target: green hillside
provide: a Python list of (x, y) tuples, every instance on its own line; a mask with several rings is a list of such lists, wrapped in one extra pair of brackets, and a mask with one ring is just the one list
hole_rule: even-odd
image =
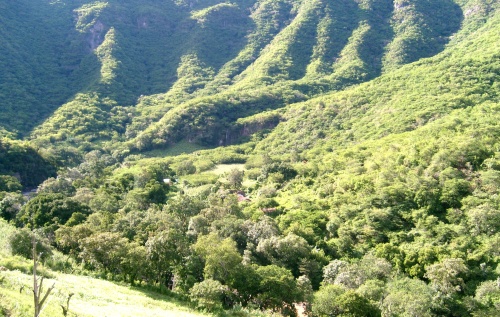
[[(166, 299), (154, 292), (149, 292), (118, 285), (102, 280), (87, 277), (59, 274), (50, 279), (46, 279), (45, 283), (56, 285), (56, 289), (50, 301), (42, 313), (45, 316), (63, 316), (63, 311), (60, 306), (66, 304), (67, 296), (72, 293), (76, 294), (71, 297), (69, 308), (73, 316), (130, 316), (181, 317), (198, 317), (207, 315), (195, 312)], [(9, 272), (3, 275), (4, 280), (1, 286), (2, 294), (0, 301), (3, 316), (29, 316), (33, 314), (32, 303), (32, 294), (28, 293), (31, 282), (30, 276), (16, 272)], [(23, 291), (19, 292), (20, 286), (24, 286)]]
[[(197, 311), (183, 298), (163, 289), (160, 293), (156, 288), (144, 286), (131, 286), (126, 284), (107, 281), (98, 276), (71, 275), (67, 273), (57, 272), (61, 270), (70, 271), (75, 269), (64, 255), (57, 252), (50, 254), (49, 258), (45, 260), (45, 264), (38, 272), (45, 277), (43, 282), (45, 290), (53, 284), (54, 288), (40, 316), (81, 316), (88, 317), (114, 316), (121, 317), (130, 316), (181, 317), (224, 316), (251, 316), (272, 317), (272, 313), (266, 314), (246, 309), (235, 310), (234, 314), (218, 314), (204, 313)], [(12, 256), (9, 241), (16, 229), (0, 219), (0, 268), (0, 316), (14, 316), (18, 317), (33, 316), (33, 297), (32, 292), (33, 278), (29, 271), (33, 265), (32, 260), (24, 259), (19, 256)], [(69, 309), (67, 315), (63, 314), (62, 306)], [(67, 299), (70, 295), (69, 305)]]
[[(189, 301), (194, 308), (219, 316), (256, 316), (259, 312), (292, 317), (304, 311), (311, 316), (496, 316), (500, 307), (500, 125), (500, 4), (494, 0), (290, 0), (48, 1), (38, 0), (0, 3), (1, 64), (5, 66), (0, 86), (3, 103), (0, 113), (0, 215), (11, 223), (10, 236), (3, 238), (13, 253), (3, 253), (1, 261), (26, 261), (30, 229), (35, 230), (46, 251), (64, 255), (76, 276), (53, 273), (68, 288), (81, 281), (84, 273), (131, 285), (133, 290), (156, 289)], [(95, 299), (82, 297), (79, 305), (120, 307), (121, 316), (140, 309), (154, 315), (157, 308), (170, 309), (153, 290), (150, 302), (121, 288), (124, 298), (138, 298), (138, 308), (98, 292)], [(9, 285), (10, 293), (0, 298), (7, 316), (17, 296)], [(7, 266), (8, 281), (20, 275)], [(29, 198), (21, 190), (39, 185)], [(112, 284), (101, 283), (95, 287), (101, 291)], [(68, 271), (52, 263), (52, 271)]]
[[(192, 103), (184, 104), (185, 99), (213, 95), (222, 90), (231, 90), (230, 96), (240, 95), (242, 90), (254, 95), (262, 95), (261, 86), (281, 83), (267, 94), (283, 96), (291, 93), (311, 95), (365, 81), (379, 75), (383, 69), (389, 69), (438, 53), (459, 28), (464, 15), (457, 4), (440, 0), (437, 8), (426, 1), (395, 4), (388, 0), (357, 2), (351, 1), (236, 1), (232, 3), (217, 1), (188, 2), (180, 1), (134, 1), (122, 2), (48, 1), (39, 0), (5, 5), (2, 28), (6, 45), (2, 54), (5, 68), (9, 70), (2, 86), (6, 107), (0, 123), (9, 131), (26, 135), (46, 118), (50, 121), (60, 119), (71, 123), (77, 95), (97, 93), (100, 98), (114, 101), (117, 107), (126, 106), (132, 123), (119, 118), (122, 130), (115, 130), (121, 137), (132, 138), (145, 130), (165, 129), (148, 126), (157, 121), (167, 112), (166, 117), (177, 116), (168, 113), (170, 108), (188, 108), (187, 112), (197, 112)], [(250, 111), (247, 106), (231, 103), (240, 118), (262, 110), (263, 105)], [(56, 127), (44, 124), (34, 132), (61, 138)], [(103, 137), (77, 131), (74, 122), (71, 137), (95, 140)], [(224, 114), (200, 114), (200, 117), (214, 115), (230, 124), (235, 120)], [(295, 99), (274, 102), (267, 107), (282, 107)], [(159, 93), (154, 98), (136, 104), (139, 97)], [(207, 101), (194, 101), (195, 105), (216, 102), (219, 97), (215, 96)], [(99, 123), (100, 117), (91, 112), (90, 125)], [(16, 11), (27, 12), (26, 18), (16, 19)], [(65, 115), (54, 111), (58, 108), (71, 108)], [(39, 53), (20, 57), (34, 47)], [(257, 99), (251, 103), (263, 104), (269, 101)], [(127, 133), (121, 131), (129, 125)]]

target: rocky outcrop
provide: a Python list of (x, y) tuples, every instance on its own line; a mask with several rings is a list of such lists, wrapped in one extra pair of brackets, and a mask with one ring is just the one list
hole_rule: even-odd
[(96, 21), (96, 22), (90, 29), (88, 35), (87, 42), (90, 50), (92, 51), (94, 50), (103, 42), (105, 33), (105, 25), (100, 21)]
[(219, 141), (219, 145), (226, 145), (238, 143), (242, 139), (250, 136), (258, 132), (265, 130), (270, 130), (274, 128), (278, 125), (281, 120), (281, 116), (276, 113), (270, 113), (272, 114), (258, 115), (240, 120), (231, 128), (226, 131), (224, 138)]

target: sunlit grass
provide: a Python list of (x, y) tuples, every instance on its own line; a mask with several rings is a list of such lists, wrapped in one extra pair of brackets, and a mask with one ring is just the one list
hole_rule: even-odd
[(241, 171), (245, 170), (244, 165), (245, 164), (219, 164), (214, 167), (214, 168), (210, 170), (210, 172), (219, 175), (223, 175), (221, 174), (227, 173), (234, 169), (237, 169)]
[[(185, 303), (158, 293), (141, 288), (128, 286), (84, 276), (79, 276), (64, 274), (57, 274), (55, 278), (44, 280), (44, 289), (53, 285), (55, 286), (46, 303), (41, 315), (43, 317), (56, 317), (63, 316), (61, 305), (65, 305), (69, 294), (73, 294), (70, 300), (68, 316), (75, 317), (135, 317), (139, 316), (154, 317), (205, 317), (214, 315), (197, 312), (190, 308)], [(2, 271), (0, 275), (0, 316), (24, 317), (33, 315), (32, 276), (18, 271)], [(217, 316), (230, 317), (234, 316), (247, 317), (255, 317), (280, 316), (267, 312), (254, 311), (246, 309), (238, 309), (233, 311), (221, 312)]]
[[(208, 316), (194, 311), (184, 306), (174, 299), (143, 289), (124, 286), (111, 282), (88, 277), (63, 274), (57, 274), (56, 279), (48, 279), (43, 282), (46, 287), (56, 285), (41, 316), (63, 316), (60, 305), (64, 304), (69, 294), (73, 293), (69, 306), (70, 316), (123, 317), (145, 316), (152, 317), (185, 317)], [(31, 286), (32, 280), (31, 275), (24, 274), (18, 271), (6, 271), (0, 273), (3, 281), (0, 285), (0, 307), (9, 312), (8, 316), (28, 316), (33, 314)]]
[[(50, 276), (54, 277), (43, 281), (45, 291), (49, 286), (55, 285), (54, 289), (48, 298), (41, 316), (48, 317), (64, 316), (60, 305), (65, 304), (69, 294), (73, 293), (70, 302), (68, 316), (88, 317), (92, 316), (99, 317), (105, 316), (110, 317), (134, 317), (138, 316), (159, 317), (185, 317), (208, 316), (192, 310), (177, 300), (146, 289), (117, 284), (109, 281), (96, 279), (85, 276), (80, 276), (51, 272)], [(18, 270), (11, 271), (9, 263), (14, 261), (20, 267), (29, 267), (29, 261), (24, 258), (11, 256), (8, 246), (8, 237), (16, 229), (0, 218), (0, 262), (7, 267), (0, 270), (0, 316), (24, 317), (33, 315), (32, 275), (23, 273)]]
[(5, 256), (6, 256), (9, 251), (10, 247), (8, 245), (8, 239), (9, 237), (15, 229), (7, 223), (4, 219), (0, 219), (0, 257)]

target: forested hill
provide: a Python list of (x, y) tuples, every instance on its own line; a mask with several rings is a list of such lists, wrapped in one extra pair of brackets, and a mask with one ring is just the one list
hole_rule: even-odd
[[(1, 67), (0, 158), (0, 215), (16, 227), (8, 239), (11, 249), (3, 262), (11, 264), (16, 255), (30, 257), (22, 241), (29, 241), (29, 228), (35, 228), (46, 254), (66, 254), (71, 260), (64, 264), (47, 261), (53, 269), (93, 274), (130, 283), (169, 289), (207, 311), (257, 315), (252, 309), (294, 316), (298, 301), (314, 316), (497, 316), (500, 306), (500, 3), (495, 0), (188, 0), (69, 1), (22, 0), (0, 2)], [(35, 196), (27, 202), (20, 189), (41, 182)]]
[[(1, 2), (1, 65), (3, 70), (0, 90), (3, 107), (0, 123), (6, 130), (26, 136), (31, 133), (60, 138), (109, 139), (114, 132), (124, 139), (132, 139), (145, 130), (165, 129), (164, 125), (149, 127), (165, 116), (164, 121), (182, 110), (168, 111), (180, 107), (195, 116), (214, 116), (227, 121), (224, 127), (242, 117), (270, 108), (275, 108), (328, 91), (365, 81), (405, 64), (440, 52), (462, 25), (464, 14), (460, 6), (450, 0), (420, 0), (416, 1), (368, 0), (364, 1), (344, 0), (286, 0), (270, 1), (242, 0), (227, 2), (217, 0), (197, 1), (180, 0), (78, 1), (21, 0)], [(200, 113), (195, 109), (206, 103), (219, 105), (221, 97), (227, 110), (214, 113)], [(138, 141), (154, 147), (158, 141), (144, 136)], [(221, 136), (215, 135), (200, 141), (213, 142)], [(248, 94), (247, 100), (231, 101), (243, 94)], [(180, 129), (189, 124), (181, 120), (175, 124)], [(177, 141), (175, 137), (162, 136), (168, 143)], [(470, 10), (485, 10), (481, 2)], [(219, 97), (202, 99), (220, 92), (225, 92)], [(74, 118), (83, 116), (85, 120), (81, 122)], [(194, 139), (197, 132), (189, 131)]]

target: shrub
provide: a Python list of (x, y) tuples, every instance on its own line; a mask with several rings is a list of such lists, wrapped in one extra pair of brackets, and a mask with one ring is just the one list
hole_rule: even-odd
[(343, 287), (338, 285), (333, 285), (329, 284), (322, 287), (314, 296), (313, 309), (313, 316), (317, 317), (330, 316), (349, 316), (353, 317), (360, 316), (358, 317), (379, 316), (380, 313), (376, 307), (371, 304), (368, 300), (351, 290), (347, 290)]
[(196, 302), (198, 307), (204, 309), (208, 311), (212, 311), (222, 309), (222, 302), (224, 294), (227, 292), (227, 287), (223, 285), (218, 281), (211, 279), (207, 279), (199, 283), (197, 283), (190, 289), (190, 297), (192, 301)]
[(186, 160), (181, 162), (174, 168), (174, 169), (177, 175), (185, 175), (194, 174), (196, 171), (196, 167), (191, 160)]
[[(33, 233), (27, 229), (23, 228), (16, 231), (9, 237), (9, 245), (13, 254), (22, 256), (29, 259), (33, 259), (32, 241), (33, 237)], [(35, 237), (37, 241), (36, 244), (36, 250), (40, 257), (42, 261), (52, 255), (52, 252), (49, 245), (48, 241), (40, 236), (36, 235)]]

